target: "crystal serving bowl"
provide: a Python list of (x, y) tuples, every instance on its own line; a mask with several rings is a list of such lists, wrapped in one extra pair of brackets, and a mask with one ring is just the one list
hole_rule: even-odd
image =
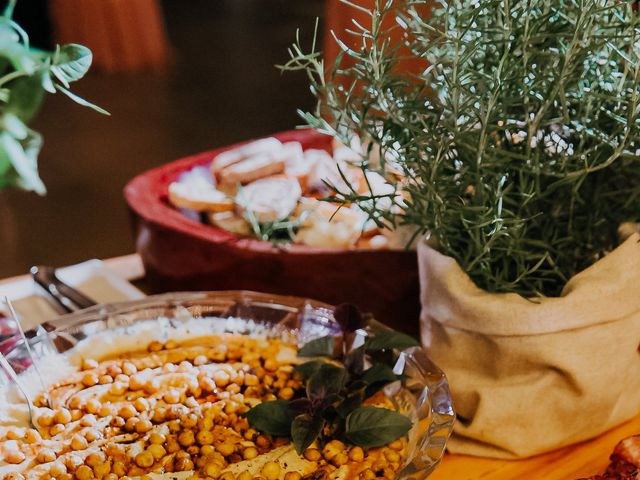
[[(45, 323), (36, 330), (26, 333), (40, 369), (49, 364), (51, 359), (65, 355), (73, 364), (75, 356), (87, 343), (100, 349), (100, 344), (112, 342), (129, 347), (143, 324), (147, 326), (148, 335), (143, 338), (147, 343), (155, 338), (171, 338), (172, 331), (200, 335), (234, 333), (281, 338), (299, 345), (325, 335), (342, 336), (342, 329), (334, 317), (334, 308), (329, 305), (309, 299), (241, 291), (176, 293), (152, 296), (139, 300), (97, 306)], [(427, 478), (440, 461), (453, 426), (455, 416), (447, 380), (444, 374), (427, 356), (422, 348), (413, 347), (400, 352), (394, 370), (407, 376), (403, 386), (396, 382), (387, 386), (385, 391), (398, 410), (412, 419), (413, 426), (409, 433), (404, 467), (397, 478), (418, 480)], [(20, 341), (2, 345), (9, 361), (32, 384), (27, 387), (37, 390), (27, 350)], [(356, 334), (362, 336), (388, 328), (375, 320), (367, 318)], [(100, 356), (99, 352), (92, 350), (96, 357)]]

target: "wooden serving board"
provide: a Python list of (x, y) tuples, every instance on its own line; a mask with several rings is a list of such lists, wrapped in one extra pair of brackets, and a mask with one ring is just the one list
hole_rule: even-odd
[(499, 460), (473, 457), (460, 455), (446, 454), (441, 464), (428, 480), (535, 480), (539, 479), (550, 480), (574, 480), (588, 477), (598, 474), (602, 474), (609, 464), (609, 458), (616, 444), (621, 440), (631, 435), (640, 434), (640, 416), (594, 439), (531, 458), (522, 460)]

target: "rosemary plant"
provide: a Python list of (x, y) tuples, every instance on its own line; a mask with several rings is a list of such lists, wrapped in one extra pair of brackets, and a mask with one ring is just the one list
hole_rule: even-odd
[[(633, 2), (612, 0), (459, 0), (432, 4), (430, 14), (425, 16), (425, 0), (378, 0), (372, 10), (350, 4), (366, 13), (370, 21), (365, 26), (355, 22), (348, 34), (357, 37), (357, 49), (336, 38), (343, 52), (329, 69), (314, 47), (309, 54), (298, 41), (291, 48), (291, 59), (282, 69), (306, 71), (319, 101), (317, 111), (301, 114), (309, 125), (347, 140), (355, 133), (371, 140), (365, 166), (385, 171), (390, 164), (403, 170), (402, 195), (392, 199), (402, 212), (380, 208), (376, 198), (365, 198), (343, 190), (338, 196), (343, 202), (357, 201), (379, 222), (394, 227), (409, 225), (428, 237), (442, 252), (456, 259), (479, 286), (492, 292), (516, 292), (528, 297), (559, 295), (567, 280), (615, 247), (619, 223), (640, 219), (640, 161), (637, 154), (640, 101), (640, 18), (633, 9)], [(421, 70), (404, 74), (397, 66), (405, 56), (425, 63)], [(390, 41), (391, 29), (400, 34), (402, 46)], [(379, 150), (379, 166), (373, 164), (373, 150)]]

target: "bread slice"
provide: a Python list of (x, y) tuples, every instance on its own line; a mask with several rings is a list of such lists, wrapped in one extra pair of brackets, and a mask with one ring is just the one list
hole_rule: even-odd
[(301, 227), (296, 236), (296, 242), (313, 247), (322, 248), (342, 248), (347, 249), (354, 248), (361, 234), (366, 217), (361, 211), (347, 207), (311, 199), (303, 199), (297, 212), (303, 220)]
[(249, 157), (257, 155), (270, 153), (276, 151), (282, 147), (282, 143), (278, 139), (271, 137), (258, 140), (246, 144), (234, 149), (226, 151), (216, 156), (212, 161), (210, 168), (214, 178), (222, 170)]
[(285, 169), (285, 160), (281, 158), (277, 158), (270, 154), (261, 154), (248, 158), (229, 166), (218, 172), (217, 177), (220, 184), (228, 186), (240, 184), (245, 185), (259, 179), (278, 174), (283, 173)]
[(289, 178), (285, 176), (275, 176), (258, 180), (242, 188), (236, 195), (236, 204), (240, 212), (246, 217), (250, 215), (254, 217), (258, 223), (264, 223), (273, 222), (287, 218), (295, 210), (302, 193), (300, 186), (296, 179)]
[(224, 193), (218, 190), (215, 185), (207, 167), (194, 167), (193, 169), (182, 174), (178, 181), (174, 182), (169, 185), (168, 192), (169, 200), (175, 207), (200, 211), (216, 212), (233, 210), (234, 206), (233, 200)]
[(208, 218), (211, 225), (239, 236), (250, 236), (252, 232), (251, 226), (250, 225), (245, 218), (233, 211), (226, 211), (222, 212), (213, 212), (208, 214)]

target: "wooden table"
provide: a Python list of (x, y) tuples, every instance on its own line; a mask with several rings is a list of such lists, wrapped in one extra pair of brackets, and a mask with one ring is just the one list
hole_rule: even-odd
[[(498, 460), (446, 454), (440, 465), (429, 480), (555, 480), (575, 480), (603, 473), (609, 462), (609, 456), (617, 443), (624, 438), (636, 434), (640, 434), (640, 416), (607, 432), (596, 439), (560, 449), (546, 454), (523, 460)], [(129, 281), (140, 281), (145, 276), (140, 257), (134, 254), (105, 260), (105, 266)], [(0, 280), (0, 283), (17, 279)]]

